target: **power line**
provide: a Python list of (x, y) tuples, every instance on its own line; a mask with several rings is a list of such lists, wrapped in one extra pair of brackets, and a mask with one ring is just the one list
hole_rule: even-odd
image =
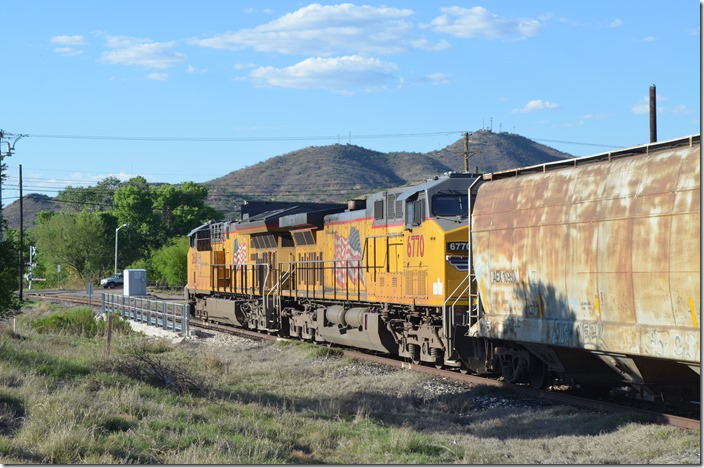
[[(241, 142), (274, 141), (304, 141), (327, 140), (339, 140), (341, 135), (327, 136), (281, 136), (259, 137), (177, 137), (155, 136), (139, 136), (69, 135), (47, 134), (30, 134), (29, 137), (37, 138), (58, 139), (91, 140), (130, 141), (150, 141), (173, 142)], [(461, 131), (447, 131), (443, 132), (435, 132), (391, 134), (351, 135), (356, 139), (372, 139), (395, 138), (420, 137), (461, 134)]]
[[(55, 139), (90, 140), (125, 141), (185, 142), (260, 142), (283, 141), (317, 141), (324, 140), (339, 141), (343, 135), (283, 136), (255, 137), (224, 137), (220, 136), (210, 137), (201, 137), (197, 136), (187, 137), (152, 136), (88, 135), (37, 134), (29, 134), (24, 136), (35, 138)], [(363, 134), (359, 135), (349, 134), (349, 139), (383, 139), (406, 138), (417, 138), (437, 136), (462, 135), (465, 131), (440, 131), (438, 132), (423, 132), (390, 134)], [(622, 148), (626, 145), (604, 144), (535, 138), (525, 137), (537, 142), (544, 142), (608, 148)]]

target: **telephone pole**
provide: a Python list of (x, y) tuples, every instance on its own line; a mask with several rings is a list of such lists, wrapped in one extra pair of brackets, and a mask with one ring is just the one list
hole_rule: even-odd
[(464, 132), (464, 173), (469, 173), (469, 158), (475, 154), (474, 151), (471, 155), (469, 149), (469, 143), (477, 143), (477, 141), (471, 140), (469, 138), (469, 132)]
[(23, 294), (24, 254), (24, 241), (23, 226), (24, 222), (23, 211), (23, 191), (22, 168), (21, 163), (19, 166), (19, 190), (20, 212), (19, 241), (18, 251), (19, 259), (19, 298), (20, 302), (23, 302)]

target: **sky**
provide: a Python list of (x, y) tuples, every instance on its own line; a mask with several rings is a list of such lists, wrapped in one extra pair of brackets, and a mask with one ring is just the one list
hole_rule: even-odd
[(596, 0), (585, 2), (555, 0), (403, 1), (336, 3), (254, 0), (98, 0), (1, 0), (0, 127), (6, 135), (0, 148), (4, 155), (14, 143), (12, 156), (5, 158), (8, 178), (1, 188), (3, 206), (19, 198), (19, 165), (23, 173), (23, 194), (38, 193), (54, 196), (66, 186), (89, 186), (111, 176), (126, 180), (139, 174), (151, 182), (205, 182), (278, 155), (311, 146), (349, 143), (382, 152), (403, 151), (426, 152), (441, 149), (461, 138), (463, 132), (482, 130), (515, 133), (578, 157), (650, 142), (648, 89), (656, 85), (658, 141), (701, 133), (700, 84), (701, 58), (700, 3), (692, 0)]

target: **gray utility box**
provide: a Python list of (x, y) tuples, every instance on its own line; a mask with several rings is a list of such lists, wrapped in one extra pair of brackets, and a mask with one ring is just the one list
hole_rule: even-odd
[(147, 294), (146, 290), (147, 280), (146, 269), (126, 269), (124, 272), (124, 296), (143, 296)]

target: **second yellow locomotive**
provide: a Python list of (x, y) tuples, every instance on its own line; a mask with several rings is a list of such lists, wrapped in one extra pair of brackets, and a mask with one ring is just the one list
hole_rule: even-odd
[(187, 292), (196, 318), (321, 342), (337, 343), (407, 357), (413, 361), (456, 367), (462, 366), (454, 351), (452, 324), (461, 324), (468, 308), (466, 289), (468, 261), (468, 188), (477, 175), (450, 173), (415, 186), (383, 191), (345, 205), (335, 204), (256, 203), (244, 206), (241, 221), (204, 224), (190, 233)]

